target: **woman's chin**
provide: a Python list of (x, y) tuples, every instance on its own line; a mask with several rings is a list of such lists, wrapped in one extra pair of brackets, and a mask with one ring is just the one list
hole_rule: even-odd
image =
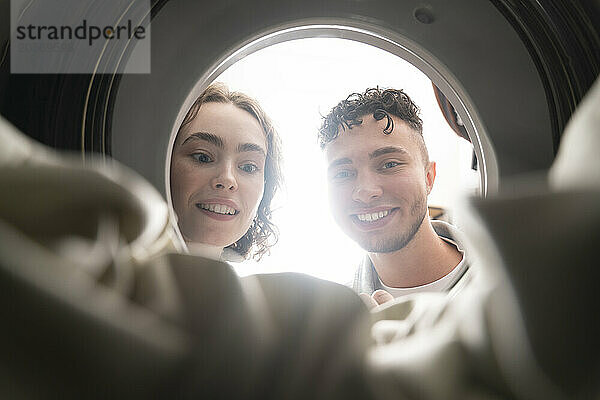
[(180, 228), (182, 232), (184, 239), (188, 246), (192, 245), (220, 247), (221, 249), (229, 246), (234, 243), (238, 240), (234, 239), (233, 235), (225, 235), (229, 237), (227, 237), (221, 232), (215, 232), (214, 230), (204, 231), (200, 231), (202, 232), (188, 230)]
[(221, 255), (225, 246), (216, 244), (199, 242), (200, 241), (188, 241), (186, 243), (189, 251), (194, 254), (218, 260), (221, 258)]

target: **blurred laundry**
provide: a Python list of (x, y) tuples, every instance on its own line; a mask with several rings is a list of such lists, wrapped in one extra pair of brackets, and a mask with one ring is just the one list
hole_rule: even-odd
[(155, 189), (133, 172), (117, 164), (77, 159), (37, 145), (0, 119), (0, 281), (2, 329), (0, 359), (0, 397), (5, 398), (102, 398), (109, 397), (305, 399), (535, 399), (600, 398), (599, 314), (597, 244), (600, 238), (600, 189), (598, 173), (600, 82), (596, 83), (563, 134), (563, 143), (547, 184), (545, 174), (515, 181), (511, 190), (486, 199), (470, 199), (458, 214), (472, 259), (473, 281), (459, 296), (447, 297), (438, 293), (421, 293), (378, 306), (370, 314), (357, 295), (343, 286), (296, 274), (257, 275), (239, 279), (228, 264), (180, 253), (170, 230), (167, 206)]

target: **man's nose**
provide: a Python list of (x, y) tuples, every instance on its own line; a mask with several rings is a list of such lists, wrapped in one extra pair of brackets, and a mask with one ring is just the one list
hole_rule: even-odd
[(367, 204), (381, 197), (383, 193), (383, 190), (379, 184), (370, 176), (366, 176), (358, 179), (352, 193), (352, 200), (360, 202)]
[(218, 174), (213, 178), (212, 182), (212, 186), (214, 189), (235, 191), (238, 189), (238, 185), (237, 180), (235, 174), (235, 165), (229, 164), (231, 163), (226, 163), (218, 170)]

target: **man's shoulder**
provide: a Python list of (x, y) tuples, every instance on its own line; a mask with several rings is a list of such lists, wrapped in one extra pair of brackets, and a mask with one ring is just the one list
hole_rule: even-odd
[(356, 267), (354, 275), (351, 281), (345, 285), (359, 293), (365, 292), (366, 293), (372, 293), (376, 289), (374, 283), (377, 276), (370, 259), (366, 253), (364, 255)]
[(458, 292), (471, 281), (471, 261), (467, 254), (464, 235), (460, 229), (453, 225), (445, 221), (433, 220), (431, 223), (436, 233), (442, 238), (454, 244), (459, 252), (464, 256), (460, 263), (456, 267), (456, 271), (453, 283), (449, 286), (448, 291), (452, 294)]
[(432, 220), (431, 223), (433, 228), (437, 235), (444, 239), (448, 240), (455, 244), (458, 250), (464, 253), (465, 249), (465, 244), (464, 235), (460, 229), (453, 225), (447, 222), (439, 220)]
[(431, 220), (431, 223), (434, 230), (439, 236), (447, 238), (452, 239), (458, 234), (460, 237), (460, 231), (457, 227), (452, 224), (445, 221), (439, 220)]

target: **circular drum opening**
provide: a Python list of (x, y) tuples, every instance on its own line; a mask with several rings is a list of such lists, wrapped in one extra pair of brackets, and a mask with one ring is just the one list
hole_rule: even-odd
[[(434, 104), (438, 119), (446, 126), (444, 135), (467, 144), (461, 148), (464, 160), (464, 149), (468, 148), (468, 163), (463, 163), (465, 169), (470, 169), (473, 155), (477, 161), (476, 184), (471, 186), (480, 196), (496, 190), (498, 183), (497, 165), (492, 147), (476, 111), (460, 85), (450, 72), (419, 46), (405, 39), (392, 39), (362, 28), (339, 25), (312, 24), (281, 29), (266, 34), (240, 46), (214, 63), (190, 89), (178, 112), (170, 131), (170, 137), (165, 161), (164, 190), (174, 220), (170, 186), (171, 154), (178, 130), (190, 107), (201, 93), (214, 81), (225, 82), (233, 90), (239, 90), (254, 97), (265, 108), (265, 90), (246, 82), (254, 80), (252, 72), (237, 72), (244, 76), (236, 81), (231, 72), (240, 64), (269, 50), (304, 42), (305, 56), (317, 59), (324, 55), (315, 49), (317, 42), (347, 42), (345, 50), (352, 54), (347, 63), (352, 64), (352, 58), (375, 57), (388, 65), (389, 75), (404, 73), (408, 67), (412, 68), (410, 78), (392, 80), (372, 77), (368, 86), (392, 87), (405, 90), (415, 100), (414, 93), (407, 81), (418, 74)], [(304, 272), (342, 283), (350, 278), (348, 274), (352, 269), (322, 271), (306, 268), (307, 257), (316, 257), (328, 265), (353, 266), (363, 253), (360, 248), (337, 229), (329, 213), (325, 186), (323, 182), (325, 173), (311, 169), (308, 173), (315, 184), (316, 192), (306, 193), (308, 208), (297, 197), (304, 195), (291, 182), (299, 176), (289, 172), (290, 152), (285, 150), (291, 138), (285, 129), (280, 132), (284, 149), (284, 167), (288, 167), (284, 194), (276, 199), (281, 208), (275, 212), (274, 221), (281, 231), (280, 241), (272, 250), (272, 255), (255, 264), (246, 263), (238, 269), (241, 274), (264, 272), (279, 272), (284, 265), (286, 271)], [(462, 185), (453, 174), (437, 180), (429, 202), (430, 208), (452, 212), (452, 207), (446, 199), (449, 191), (453, 196), (460, 190), (453, 190), (450, 185)], [(452, 104), (457, 117), (461, 121), (471, 143), (458, 137), (443, 118), (439, 105), (435, 102), (434, 89), (432, 82)], [(350, 80), (345, 87), (341, 83), (338, 98), (328, 104), (314, 98), (314, 111), (305, 111), (304, 117), (319, 120), (331, 107), (351, 93), (367, 89)], [(305, 162), (319, 164), (315, 169), (326, 168), (315, 157), (321, 158), (316, 142), (317, 124), (306, 128), (305, 134), (312, 139), (313, 149)], [(432, 132), (431, 115), (422, 115), (424, 122), (424, 135), (431, 155), (437, 136)], [(287, 98), (283, 85), (270, 84), (270, 90), (276, 93), (274, 97)], [(307, 237), (311, 237), (311, 249), (297, 248), (297, 243), (303, 243)], [(307, 220), (319, 229), (318, 235), (305, 226)], [(332, 254), (331, 248), (346, 249), (344, 254)], [(281, 121), (276, 115), (271, 115), (267, 106), (267, 112), (278, 126)], [(438, 177), (445, 174), (444, 168), (438, 165)], [(298, 254), (295, 262), (290, 262), (290, 254)], [(302, 71), (309, 75), (316, 70), (309, 68)], [(361, 53), (360, 48), (369, 48), (371, 52)], [(420, 99), (417, 103), (423, 110), (424, 105)], [(344, 53), (337, 50), (336, 55), (340, 56)], [(301, 112), (295, 118), (304, 118)], [(439, 162), (435, 154), (431, 159)], [(317, 84), (308, 79), (307, 84)], [(441, 186), (447, 186), (440, 190), (435, 190)], [(278, 56), (271, 55), (271, 61)], [(295, 51), (288, 48), (288, 53)]]

